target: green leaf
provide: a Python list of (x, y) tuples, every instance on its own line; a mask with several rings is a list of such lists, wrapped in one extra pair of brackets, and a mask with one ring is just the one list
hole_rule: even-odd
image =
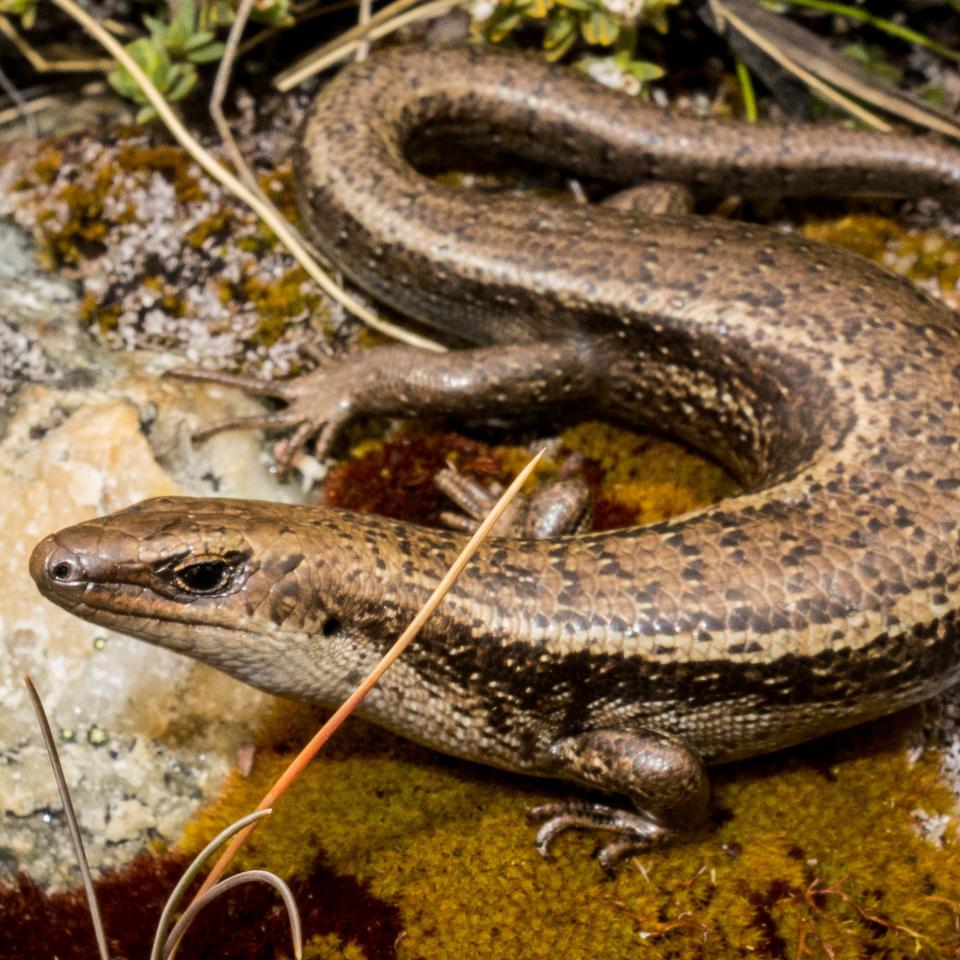
[(616, 40), (620, 31), (620, 26), (607, 12), (598, 10), (591, 13), (581, 22), (581, 31), (584, 38), (588, 43), (604, 46), (611, 46)]
[(192, 90), (197, 80), (197, 73), (195, 67), (191, 64), (176, 64), (171, 68), (168, 81), (168, 88), (165, 92), (168, 99), (172, 101), (180, 100)]
[(159, 46), (167, 46), (167, 41), (168, 28), (165, 23), (154, 17), (148, 16), (144, 16), (144, 23), (150, 34), (151, 39)]
[(37, 0), (0, 0), (0, 13), (7, 14), (20, 17), (22, 25), (25, 29), (29, 29), (34, 26), (36, 21), (37, 5)]
[(643, 84), (660, 79), (665, 75), (665, 71), (658, 65), (651, 62), (635, 60), (623, 54), (618, 54), (613, 57), (614, 62), (623, 71), (630, 74)]
[(554, 7), (554, 0), (533, 0), (526, 8), (525, 12), (527, 16), (533, 19), (545, 19)]
[(569, 9), (587, 13), (598, 10), (598, 3), (593, 0), (556, 0), (557, 4), (565, 7)]
[[(151, 38), (142, 37), (127, 45), (125, 49), (132, 58), (141, 68), (150, 80), (161, 92), (165, 91), (169, 81), (170, 63), (164, 48), (155, 44)], [(146, 99), (139, 85), (123, 66), (118, 65), (109, 75), (108, 80), (117, 92), (139, 103), (145, 103)]]
[(497, 9), (487, 22), (485, 26), (485, 34), (494, 42), (500, 42), (508, 36), (521, 22), (524, 16), (523, 10), (511, 6)]
[(566, 38), (551, 49), (545, 51), (547, 59), (552, 62), (556, 62), (563, 58), (566, 54), (573, 46), (577, 38), (577, 31), (572, 31)]
[(576, 38), (577, 19), (571, 11), (560, 8), (556, 8), (553, 12), (549, 20), (544, 34), (543, 47), (548, 52), (563, 46), (565, 50), (569, 48), (570, 37)]
[(196, 31), (197, 25), (197, 18), (194, 0), (180, 0), (176, 7), (174, 19), (171, 24), (172, 28), (177, 30), (184, 39), (188, 38)]
[(220, 42), (215, 42), (207, 45), (197, 50), (193, 50), (188, 53), (188, 60), (192, 63), (204, 63), (216, 61), (222, 59), (225, 48), (224, 44)]
[(184, 49), (189, 51), (210, 43), (215, 39), (215, 34), (207, 30), (202, 30), (193, 34), (187, 38), (184, 44)]
[(291, 13), (290, 6), (290, 0), (276, 0), (268, 6), (260, 7), (255, 5), (251, 13), (251, 19), (260, 22), (264, 22), (274, 26), (287, 26), (293, 24), (295, 20)]

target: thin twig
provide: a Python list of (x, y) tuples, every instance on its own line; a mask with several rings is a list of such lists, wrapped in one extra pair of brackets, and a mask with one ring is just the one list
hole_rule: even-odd
[[(360, 0), (358, 20), (358, 26), (367, 30), (371, 17), (372, 7), (371, 0)], [(355, 61), (360, 62), (366, 59), (369, 53), (370, 47), (370, 41), (366, 36), (358, 44), (355, 56)]]
[(222, 107), (229, 83), (239, 44), (251, 11), (254, 0), (240, 0), (225, 46), (223, 55), (217, 69), (210, 100), (209, 110), (224, 147), (245, 185), (265, 203), (270, 202), (258, 185), (254, 176), (240, 150), (224, 115)]
[(29, 137), (35, 138), (39, 135), (35, 119), (32, 114), (27, 108), (27, 102), (21, 93), (0, 65), (0, 88), (5, 92), (12, 102), (19, 118), (23, 120)]
[(59, 8), (70, 16), (108, 50), (130, 74), (141, 88), (146, 98), (174, 137), (204, 171), (252, 209), (274, 233), (295, 259), (326, 294), (365, 323), (390, 337), (424, 349), (441, 352), (444, 348), (432, 340), (413, 333), (383, 319), (335, 284), (310, 255), (287, 222), (273, 204), (266, 204), (241, 181), (212, 156), (189, 132), (166, 101), (139, 66), (117, 41), (92, 17), (72, 0), (50, 0)]
[(105, 931), (78, 823), (51, 728), (39, 695), (30, 677), (24, 675), (24, 681), (39, 723), (42, 736), (55, 778), (78, 864), (99, 953), (101, 960), (110, 960)]
[[(24, 113), (31, 117), (48, 109), (61, 106), (65, 98), (62, 93), (43, 95), (24, 102), (23, 108), (15, 107), (0, 111), (0, 128), (12, 122), (21, 118)], [(92, 81), (72, 93), (79, 98), (92, 97), (97, 96), (104, 92), (106, 86), (100, 81)]]
[[(326, 722), (284, 772), (260, 802), (257, 809), (270, 808), (300, 775), (323, 746), (357, 707), (414, 638), (451, 588), (504, 511), (519, 492), (545, 453), (543, 448), (523, 469), (493, 507), (410, 624), (372, 671)], [(236, 835), (214, 866), (197, 895), (197, 899), (214, 885), (256, 825), (252, 824)]]
[[(337, 2), (318, 4), (316, 9), (306, 8), (302, 10), (295, 7), (291, 7), (291, 12), (295, 19), (294, 27), (301, 28), (310, 20), (325, 16), (338, 11), (351, 8), (357, 6), (357, 0), (337, 0)], [(243, 42), (239, 48), (240, 55), (245, 55), (265, 42), (272, 37), (289, 29), (289, 24), (282, 25), (272, 25), (265, 27)]]
[(109, 71), (113, 66), (113, 62), (105, 58), (95, 58), (79, 60), (66, 59), (53, 61), (46, 58), (22, 36), (8, 17), (0, 14), (0, 30), (38, 73), (64, 72), (72, 73), (79, 72)]
[(280, 92), (287, 92), (301, 82), (348, 57), (356, 50), (363, 39), (378, 40), (407, 24), (422, 19), (440, 15), (460, 5), (463, 0), (438, 0), (416, 7), (420, 0), (396, 0), (372, 16), (366, 24), (358, 24), (327, 44), (308, 54), (292, 66), (278, 74), (274, 79), (274, 85)]
[[(379, 40), (416, 21), (436, 18), (461, 5), (462, 0), (433, 0), (404, 13), (389, 21), (369, 30), (366, 36), (371, 40)], [(288, 90), (298, 82), (323, 71), (349, 58), (358, 48), (362, 41), (354, 40), (343, 42), (339, 39), (318, 52), (318, 56), (295, 82), (288, 82), (281, 86), (279, 78), (274, 82), (277, 89), (283, 91)]]

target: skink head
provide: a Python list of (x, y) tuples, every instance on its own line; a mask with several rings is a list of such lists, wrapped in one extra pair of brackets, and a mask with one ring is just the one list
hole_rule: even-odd
[(376, 583), (362, 574), (375, 564), (357, 554), (358, 532), (349, 520), (329, 512), (276, 504), (234, 500), (182, 498), (159, 498), (59, 531), (37, 544), (30, 561), (30, 571), (43, 596), (81, 618), (189, 655), (271, 691), (320, 699), (338, 698), (344, 676), (357, 670), (358, 661), (372, 661), (394, 630), (378, 600)]

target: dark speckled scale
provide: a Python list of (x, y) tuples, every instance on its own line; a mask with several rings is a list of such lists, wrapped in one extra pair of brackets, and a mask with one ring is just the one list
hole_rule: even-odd
[[(564, 825), (591, 825), (628, 835), (627, 845), (661, 840), (703, 808), (706, 790), (701, 764), (758, 754), (885, 713), (935, 694), (960, 676), (957, 611), (960, 594), (960, 330), (955, 316), (906, 282), (851, 254), (755, 226), (496, 196), (477, 199), (427, 180), (410, 165), (447, 138), (515, 152), (583, 174), (629, 184), (652, 174), (718, 194), (854, 193), (867, 178), (890, 193), (960, 199), (960, 152), (936, 141), (808, 127), (751, 127), (673, 118), (531, 59), (479, 49), (396, 50), (346, 69), (324, 89), (306, 124), (298, 169), (304, 209), (317, 242), (341, 269), (378, 298), (478, 346), (474, 350), (412, 358), (404, 348), (385, 348), (311, 378), (291, 399), (328, 422), (343, 409), (414, 416), (428, 407), (466, 415), (510, 412), (570, 401), (629, 424), (664, 426), (723, 460), (749, 487), (745, 495), (657, 526), (550, 540), (492, 540), (485, 545), (419, 638), (363, 705), (370, 718), (439, 749), (506, 768), (574, 780), (632, 796), (638, 815), (592, 804), (569, 818), (546, 810), (542, 846)], [(184, 652), (273, 691), (336, 703), (406, 624), (457, 553), (464, 537), (336, 511), (247, 502), (156, 500), (49, 537), (35, 552), (31, 570), (46, 595), (81, 616)], [(223, 591), (187, 596), (164, 559), (184, 552), (240, 556)]]

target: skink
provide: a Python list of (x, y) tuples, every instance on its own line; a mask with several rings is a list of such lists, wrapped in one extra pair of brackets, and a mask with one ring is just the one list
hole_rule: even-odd
[[(709, 796), (705, 765), (769, 751), (889, 712), (935, 694), (960, 678), (960, 328), (953, 313), (907, 283), (849, 253), (760, 227), (687, 216), (669, 217), (506, 196), (473, 197), (420, 175), (415, 166), (445, 144), (513, 153), (599, 179), (630, 183), (650, 176), (685, 182), (701, 193), (784, 194), (876, 192), (960, 199), (960, 151), (935, 141), (816, 127), (752, 127), (671, 117), (526, 56), (476, 49), (393, 50), (348, 68), (323, 89), (304, 128), (297, 172), (303, 210), (315, 240), (340, 269), (375, 296), (476, 346), (440, 356), (379, 347), (285, 385), (235, 381), (289, 401), (273, 422), (294, 429), (294, 446), (318, 431), (321, 451), (354, 414), (420, 415), (426, 410), (474, 416), (589, 402), (592, 415), (670, 431), (725, 463), (749, 492), (657, 526), (540, 540), (496, 539), (484, 547), (419, 638), (365, 702), (364, 716), (439, 750), (517, 771), (565, 779), (630, 798), (633, 808), (592, 801), (544, 811), (540, 849), (561, 829), (576, 825), (611, 830), (605, 860), (670, 837), (701, 817)], [(336, 510), (225, 500), (154, 499), (54, 534), (35, 548), (30, 569), (45, 596), (82, 617), (193, 656), (269, 691), (334, 704), (344, 696), (404, 627), (462, 545), (463, 536)]]

